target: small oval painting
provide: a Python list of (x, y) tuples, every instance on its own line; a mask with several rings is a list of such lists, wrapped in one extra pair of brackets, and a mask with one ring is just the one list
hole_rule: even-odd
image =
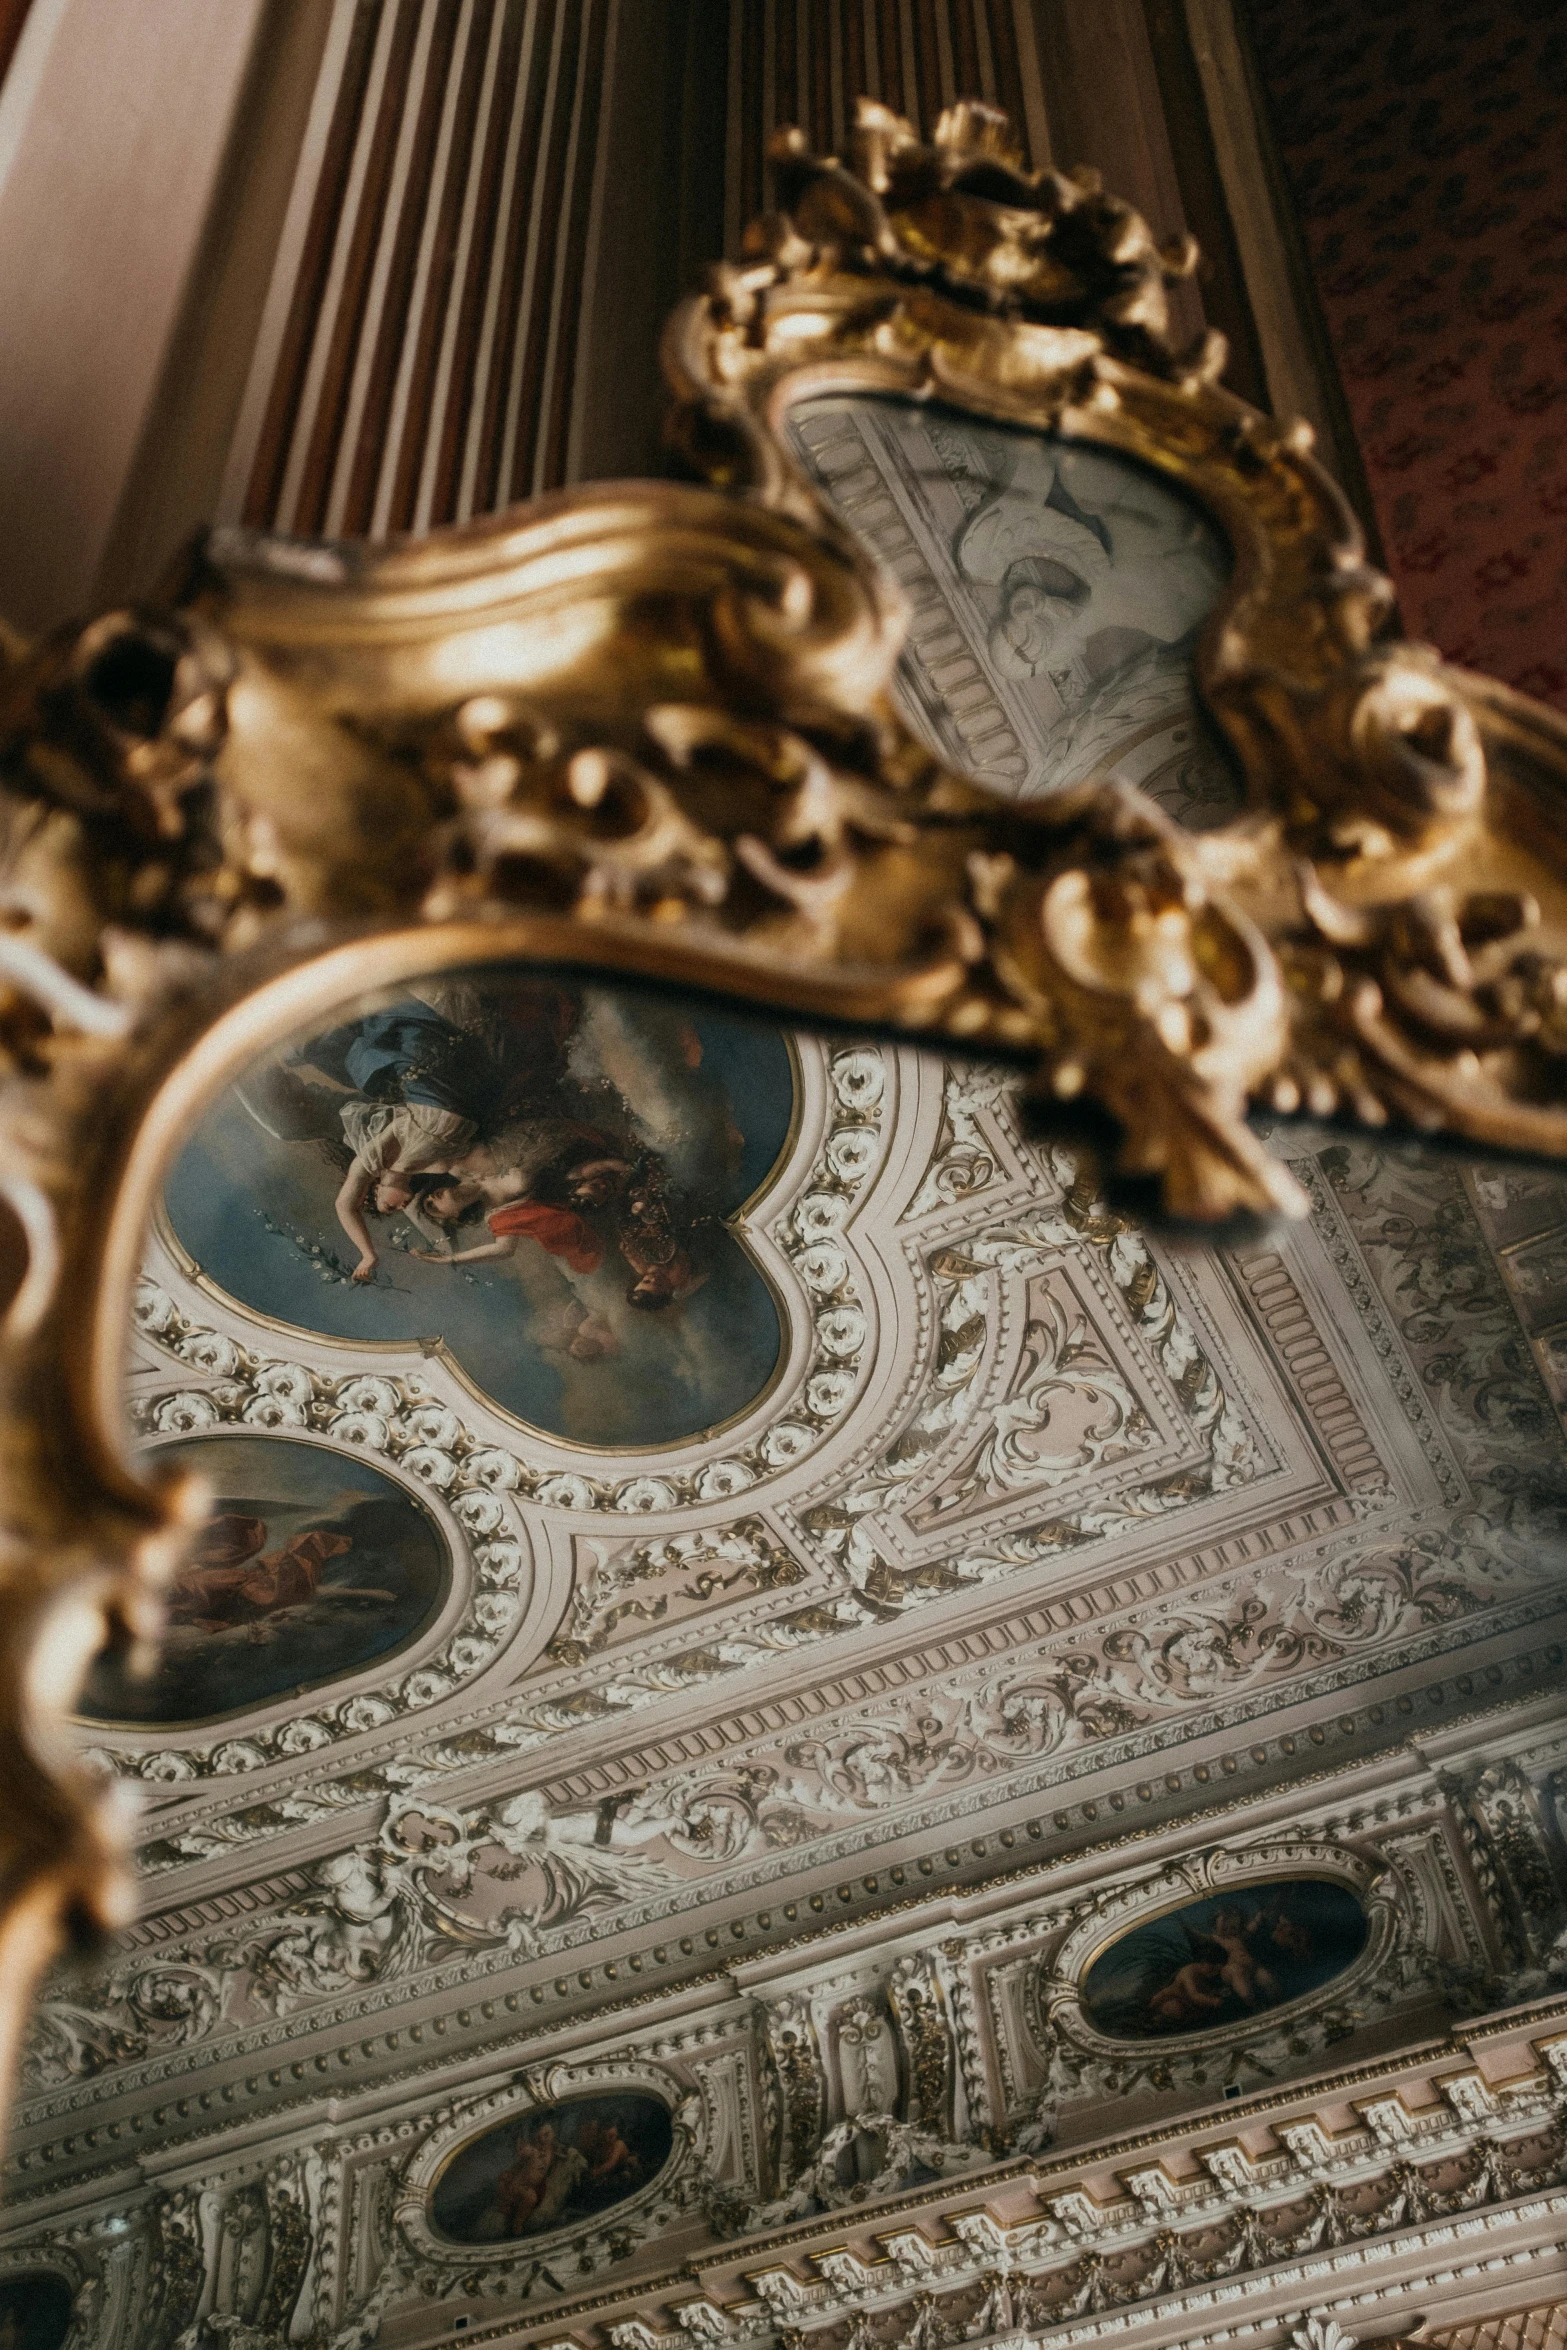
[(668, 2160), (674, 2139), (668, 2108), (651, 2096), (619, 2091), (531, 2110), (500, 2124), (458, 2150), (433, 2188), (431, 2219), (441, 2235), (460, 2243), (482, 2243), (542, 2236), (605, 2213), (651, 2182)]
[(166, 1180), (165, 1213), (179, 1244), (232, 1299), (285, 1325), (363, 1344), (443, 1345), (472, 1384), (508, 1414), (582, 1446), (632, 1448), (681, 1442), (731, 1417), (762, 1392), (778, 1361), (782, 1332), (773, 1293), (742, 1233), (745, 1212), (793, 1134), (796, 1064), (782, 1030), (689, 999), (554, 980), (531, 969), (450, 973), (352, 1004), (247, 1068), (204, 1116)]
[(57, 2273), (43, 2271), (0, 2279), (0, 2350), (59, 2350), (72, 2321), (73, 2295), (67, 2280)]
[(115, 1656), (101, 1657), (88, 1679), (81, 1710), (92, 1719), (166, 1726), (231, 1714), (356, 1671), (406, 1644), (440, 1605), (449, 1582), (446, 1547), (430, 1513), (399, 1484), (361, 1457), (287, 1438), (222, 1433), (151, 1448), (148, 1465), (186, 1469), (204, 1478), (213, 1495), (212, 1511), (167, 1592), (167, 1629), (154, 1670), (133, 1678)]
[(1323, 1878), (1275, 1881), (1245, 1893), (1224, 1893), (1151, 1918), (1121, 1937), (1094, 1961), (1083, 1980), (1082, 1997), (1090, 2023), (1106, 2036), (1129, 2039), (1206, 2031), (1234, 2025), (1320, 1989), (1352, 1965), (1365, 1946), (1368, 1924), (1360, 1902), (1350, 1890)]

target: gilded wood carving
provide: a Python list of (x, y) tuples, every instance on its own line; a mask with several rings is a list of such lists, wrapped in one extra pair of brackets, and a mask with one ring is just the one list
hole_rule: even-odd
[[(1545, 711), (1387, 635), (1389, 595), (1300, 428), (1278, 428), (1220, 390), (1221, 348), (1171, 349), (1165, 289), (1192, 264), (1084, 178), (1020, 174), (1000, 119), (970, 106), (945, 117), (933, 142), (865, 107), (850, 170), (783, 142), (780, 210), (671, 325), (677, 444), (705, 484), (606, 484), (423, 541), (369, 550), (210, 533), (158, 612), (120, 611), (7, 654), (0, 676), (0, 1221), (7, 1274), (0, 1410), (7, 1448), (4, 1682), (6, 2060), (31, 1978), (67, 1932), (121, 1916), (120, 1823), (102, 1790), (68, 1759), (62, 1722), (106, 1626), (132, 1643), (156, 1637), (158, 1593), (200, 1504), (183, 1483), (150, 1490), (125, 1465), (119, 1387), (130, 1289), (158, 1179), (198, 1108), (241, 1061), (353, 992), (445, 967), (527, 957), (637, 973), (1034, 1058), (1046, 1095), (1095, 1099), (1121, 1121), (1123, 1166), (1158, 1178), (1170, 1209), (1200, 1219), (1304, 1204), (1244, 1122), (1248, 1103), (1406, 1119), (1499, 1143), (1567, 1155), (1567, 852), (1553, 795), (1567, 775), (1567, 728)], [(1235, 574), (1200, 653), (1201, 688), (1246, 771), (1246, 812), (1197, 837), (1123, 785), (1008, 803), (944, 767), (895, 716), (888, 689), (904, 625), (899, 599), (789, 456), (787, 408), (824, 387), (925, 398), (1124, 452), (1183, 485), (1230, 536)]]

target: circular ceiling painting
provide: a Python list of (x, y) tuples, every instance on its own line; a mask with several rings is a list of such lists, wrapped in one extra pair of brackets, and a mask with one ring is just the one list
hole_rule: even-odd
[(1082, 1988), (1083, 2005), (1093, 2026), (1110, 2037), (1129, 2039), (1230, 2027), (1325, 1986), (1360, 1957), (1369, 1928), (1361, 1903), (1348, 1887), (1315, 1877), (1271, 1882), (1250, 1892), (1217, 1895), (1148, 1919), (1117, 1939), (1089, 1967)]
[(88, 1679), (81, 1710), (97, 1720), (161, 1725), (210, 1720), (359, 1670), (409, 1641), (441, 1605), (449, 1578), (446, 1548), (430, 1513), (395, 1480), (357, 1456), (288, 1438), (222, 1434), (202, 1436), (155, 1448), (157, 1466), (185, 1468), (203, 1477), (215, 1496), (212, 1512), (167, 1592), (167, 1627), (154, 1672), (133, 1678), (115, 1656), (101, 1657)]
[(172, 1169), (164, 1199), (173, 1234), (206, 1274), (239, 1302), (284, 1324), (357, 1342), (442, 1342), (475, 1387), (516, 1418), (582, 1445), (642, 1447), (680, 1442), (736, 1415), (764, 1388), (778, 1360), (781, 1332), (775, 1300), (734, 1219), (771, 1172), (793, 1129), (794, 1059), (782, 1031), (684, 1001), (505, 969), (450, 975), (363, 1002), (252, 1065), (215, 1104)]
[(626, 2091), (576, 2099), (511, 2118), (463, 2146), (442, 2172), (432, 2193), (431, 2220), (440, 2233), (463, 2244), (544, 2235), (607, 2211), (650, 2182), (668, 2161), (674, 2139), (670, 2113), (652, 2096)]

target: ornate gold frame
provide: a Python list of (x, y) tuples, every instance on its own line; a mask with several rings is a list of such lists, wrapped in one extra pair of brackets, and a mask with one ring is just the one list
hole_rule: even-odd
[[(1085, 176), (1021, 175), (1000, 117), (959, 107), (927, 146), (885, 110), (864, 106), (851, 171), (786, 137), (777, 156), (783, 206), (670, 326), (678, 446), (709, 486), (605, 484), (419, 542), (369, 549), (211, 532), (156, 611), (119, 611), (7, 654), (0, 676), (0, 1418), (6, 1465), (0, 1688), (2, 2062), (9, 2064), (33, 1977), (69, 1935), (113, 1926), (130, 1900), (112, 1797), (71, 1760), (65, 1724), (83, 1669), (106, 1633), (145, 1640), (198, 1497), (140, 1483), (124, 1456), (119, 1382), (132, 1279), (161, 1173), (192, 1115), (237, 1063), (334, 1000), (439, 966), (522, 956), (631, 972), (1041, 1060), (1045, 1091), (1096, 1099), (1122, 1121), (1122, 1165), (1160, 1178), (1170, 1208), (1198, 1219), (1301, 1202), (1243, 1121), (1248, 1101), (1417, 1123), (1566, 1156), (1567, 725), (1544, 709), (1384, 635), (1391, 600), (1302, 427), (1279, 428), (1219, 389), (1220, 344), (1177, 355), (1166, 337), (1166, 286), (1192, 266)], [(901, 635), (900, 603), (787, 455), (785, 407), (828, 386), (941, 399), (1125, 450), (1186, 486), (1231, 535), (1235, 585), (1203, 642), (1201, 688), (1246, 769), (1249, 811), (1219, 832), (1185, 836), (1134, 791), (1099, 787), (1014, 806), (943, 770), (896, 719), (886, 694)]]

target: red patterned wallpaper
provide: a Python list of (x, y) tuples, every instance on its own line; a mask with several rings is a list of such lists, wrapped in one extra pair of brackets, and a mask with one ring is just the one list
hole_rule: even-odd
[(1258, 60), (1359, 443), (1408, 634), (1433, 640), (1445, 654), (1567, 708), (1567, 0), (1250, 0)]

